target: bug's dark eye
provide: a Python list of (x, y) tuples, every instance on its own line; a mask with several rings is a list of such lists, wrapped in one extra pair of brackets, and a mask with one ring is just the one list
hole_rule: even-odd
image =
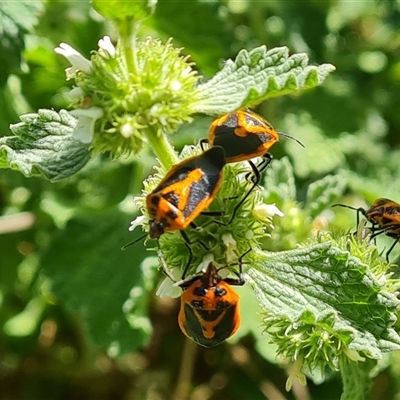
[(201, 300), (195, 300), (191, 302), (191, 304), (193, 308), (197, 308), (199, 309), (203, 308), (203, 301)]
[(203, 287), (198, 287), (194, 289), (193, 293), (194, 295), (202, 297), (206, 295), (207, 293), (207, 289)]
[(218, 297), (222, 297), (226, 295), (226, 293), (227, 293), (225, 289), (217, 287), (215, 291), (215, 295)]

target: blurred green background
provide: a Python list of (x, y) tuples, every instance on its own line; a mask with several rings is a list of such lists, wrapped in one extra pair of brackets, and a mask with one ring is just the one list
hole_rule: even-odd
[[(307, 387), (295, 386), (291, 393), (284, 391), (288, 368), (284, 361), (276, 359), (273, 349), (252, 313), (244, 312), (241, 329), (229, 342), (212, 349), (203, 349), (185, 341), (177, 325), (178, 300), (157, 298), (153, 293), (162, 277), (153, 253), (140, 246), (121, 252), (121, 246), (139, 236), (126, 231), (134, 216), (133, 197), (139, 194), (143, 180), (151, 171), (155, 162), (150, 149), (146, 149), (139, 157), (112, 161), (106, 155), (93, 159), (78, 175), (60, 182), (50, 183), (40, 178), (26, 178), (16, 171), (0, 169), (0, 399), (74, 400), (183, 399), (182, 393), (189, 393), (189, 399), (209, 399), (332, 400), (341, 398), (340, 376), (327, 370), (324, 378), (310, 380)], [(312, 64), (332, 63), (338, 69), (320, 88), (301, 94), (274, 99), (259, 106), (257, 111), (271, 122), (275, 128), (296, 137), (306, 145), (305, 149), (284, 138), (272, 151), (276, 160), (286, 155), (293, 166), (298, 201), (301, 206), (309, 184), (329, 174), (337, 175), (346, 186), (344, 197), (339, 201), (350, 205), (368, 207), (378, 196), (400, 201), (400, 0), (371, 1), (249, 1), (181, 1), (159, 0), (155, 14), (143, 23), (139, 32), (141, 40), (149, 35), (166, 40), (173, 36), (173, 43), (189, 56), (206, 80), (220, 69), (225, 59), (234, 58), (241, 48), (288, 46), (291, 52), (307, 52)], [(9, 125), (19, 121), (18, 115), (44, 108), (67, 108), (69, 85), (65, 80), (66, 61), (52, 50), (61, 42), (68, 43), (87, 57), (104, 34), (115, 37), (113, 27), (92, 9), (89, 3), (50, 0), (46, 2), (0, 2), (0, 136), (10, 135)], [(349, 209), (326, 209), (307, 229), (295, 230), (292, 215), (277, 221), (270, 250), (282, 250), (304, 241), (320, 229), (355, 229), (355, 214)], [(374, 379), (370, 400), (400, 400), (400, 373), (398, 353), (384, 359)], [(205, 137), (212, 118), (197, 115), (193, 124), (184, 126), (171, 138), (178, 149)], [(258, 306), (248, 288), (239, 288), (243, 308), (257, 311)], [(392, 242), (380, 237), (377, 243), (384, 249)], [(391, 257), (393, 261), (400, 252), (396, 248)]]

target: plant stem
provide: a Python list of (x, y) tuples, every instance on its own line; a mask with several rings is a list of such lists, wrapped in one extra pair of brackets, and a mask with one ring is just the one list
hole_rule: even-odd
[(146, 131), (146, 136), (151, 148), (164, 167), (168, 170), (175, 164), (179, 162), (178, 157), (172, 145), (167, 138), (166, 134), (159, 134), (154, 130), (150, 126)]
[(128, 72), (134, 76), (137, 75), (137, 66), (136, 43), (136, 37), (137, 23), (135, 24), (132, 18), (126, 18), (125, 20), (118, 24), (118, 29), (121, 40), (121, 43), (124, 50), (128, 71)]
[[(128, 72), (134, 79), (138, 77), (137, 49), (136, 40), (136, 31), (138, 26), (138, 22), (135, 23), (132, 18), (127, 18), (118, 24), (118, 29), (127, 64)], [(149, 127), (145, 133), (152, 149), (163, 166), (168, 170), (179, 161), (178, 157), (167, 137), (163, 134), (158, 134), (158, 132)]]
[(175, 390), (170, 400), (185, 400), (189, 398), (189, 390), (190, 390), (193, 371), (193, 367), (195, 363), (198, 347), (194, 342), (187, 338), (185, 339), (184, 345), (179, 374), (178, 379)]

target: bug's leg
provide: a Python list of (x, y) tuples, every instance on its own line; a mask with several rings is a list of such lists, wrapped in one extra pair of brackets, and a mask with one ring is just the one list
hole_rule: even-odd
[(182, 274), (181, 280), (185, 280), (184, 279), (186, 275), (190, 265), (193, 259), (193, 253), (190, 247), (186, 242), (185, 244), (189, 252), (189, 257), (184, 269), (184, 270)]
[(399, 236), (397, 237), (396, 237), (393, 243), (389, 249), (386, 253), (386, 260), (389, 264), (389, 255), (394, 248), (395, 246), (398, 242), (400, 238), (400, 236)]
[[(192, 242), (186, 233), (182, 230), (180, 230), (181, 235), (183, 238), (185, 242), (185, 244), (189, 245), (193, 244)], [(208, 251), (209, 249), (208, 247), (203, 241), (199, 240), (198, 241), (198, 242), (204, 249)], [(190, 225), (193, 229), (197, 230), (198, 228), (196, 224), (192, 222), (191, 221)]]
[(250, 159), (248, 162), (250, 165), (253, 171), (254, 175), (251, 180), (253, 184), (252, 185), (251, 187), (244, 196), (235, 206), (233, 210), (232, 215), (228, 223), (228, 226), (233, 220), (238, 210), (242, 205), (247, 198), (257, 185), (260, 181), (261, 177), (259, 171), (252, 161)]
[(133, 241), (128, 243), (123, 246), (122, 246), (121, 250), (124, 250), (129, 247), (135, 244), (140, 241), (148, 235), (146, 232), (145, 234), (141, 236)]

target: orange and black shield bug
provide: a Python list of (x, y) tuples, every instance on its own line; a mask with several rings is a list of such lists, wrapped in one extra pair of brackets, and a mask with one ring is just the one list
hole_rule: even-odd
[(386, 259), (389, 263), (389, 255), (400, 238), (400, 204), (397, 203), (389, 199), (383, 198), (378, 198), (373, 203), (370, 208), (366, 210), (363, 208), (356, 208), (342, 204), (336, 204), (331, 207), (339, 206), (349, 208), (355, 210), (357, 213), (357, 226), (359, 225), (360, 219), (360, 214), (364, 216), (372, 225), (369, 229), (372, 231), (371, 239), (383, 233), (390, 237), (396, 239), (386, 253)]
[[(201, 140), (201, 144), (208, 143), (211, 147), (216, 146), (221, 146), (224, 150), (227, 163), (243, 161), (248, 161), (253, 171), (254, 175), (252, 179), (253, 185), (246, 194), (236, 206), (231, 219), (232, 220), (237, 210), (260, 181), (262, 172), (269, 166), (272, 160), (272, 155), (268, 153), (269, 149), (278, 141), (280, 135), (293, 139), (303, 146), (298, 140), (284, 133), (276, 131), (270, 124), (257, 114), (247, 110), (239, 110), (233, 113), (227, 114), (215, 120), (211, 125), (209, 130), (208, 139)], [(263, 157), (263, 159), (257, 166), (250, 160), (256, 157)]]
[(242, 277), (239, 279), (223, 279), (219, 274), (217, 269), (213, 263), (210, 263), (206, 271), (203, 275), (192, 280), (182, 285), (184, 291), (181, 296), (181, 303), (178, 320), (180, 328), (184, 334), (198, 344), (205, 347), (212, 347), (219, 344), (234, 334), (240, 326), (239, 296), (230, 285), (243, 285), (244, 281)]
[(210, 126), (208, 138), (208, 143), (212, 146), (220, 146), (224, 148), (225, 152), (226, 162), (228, 163), (248, 160), (260, 156), (264, 156), (268, 151), (279, 139), (279, 134), (269, 123), (255, 113), (244, 110), (239, 110), (234, 113), (227, 114), (215, 120)]
[(167, 231), (182, 230), (192, 223), (198, 215), (206, 210), (214, 199), (219, 189), (222, 182), (223, 170), (225, 163), (225, 156), (223, 148), (219, 146), (215, 146), (199, 155), (186, 159), (172, 167), (160, 183), (146, 198), (146, 204), (150, 221), (149, 237), (154, 238), (159, 238), (161, 234)]

